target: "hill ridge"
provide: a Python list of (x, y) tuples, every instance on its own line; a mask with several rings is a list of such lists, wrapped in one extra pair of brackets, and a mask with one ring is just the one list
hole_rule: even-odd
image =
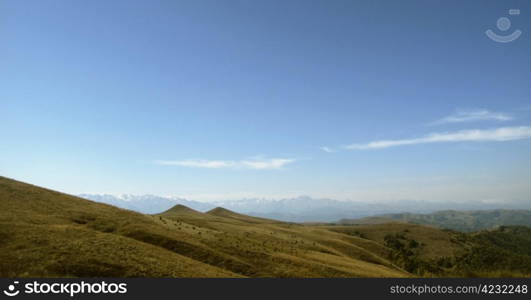
[(488, 210), (467, 210), (463, 211), (457, 210), (444, 210), (423, 214), (406, 212), (402, 213), (385, 214), (377, 216), (354, 219), (342, 219), (337, 223), (344, 224), (375, 224), (393, 222), (406, 222), (455, 230), (466, 232), (470, 232), (494, 228), (501, 226), (517, 225), (531, 226), (531, 210), (519, 209), (492, 209)]
[(159, 214), (174, 213), (188, 213), (201, 214), (205, 214), (189, 207), (181, 204), (177, 204), (175, 205), (169, 209)]
[(270, 219), (258, 217), (251, 216), (238, 213), (222, 207), (220, 206), (217, 207), (206, 212), (206, 214), (219, 217), (235, 219), (236, 220), (255, 223), (279, 223), (277, 224), (286, 223), (286, 224), (289, 222), (286, 222)]

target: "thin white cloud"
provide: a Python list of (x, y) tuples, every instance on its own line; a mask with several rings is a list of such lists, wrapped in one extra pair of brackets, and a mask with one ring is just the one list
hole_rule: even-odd
[(247, 168), (260, 170), (275, 169), (279, 169), (286, 165), (294, 162), (296, 160), (292, 159), (274, 158), (273, 159), (259, 160), (245, 160), (240, 162), (241, 164)]
[(325, 152), (330, 153), (337, 152), (331, 148), (330, 148), (326, 146), (323, 146), (319, 148), (321, 150)]
[(419, 138), (395, 140), (385, 140), (375, 141), (364, 144), (352, 144), (344, 147), (347, 149), (352, 150), (379, 149), (405, 145), (423, 144), (430, 143), (457, 142), (478, 142), (497, 141), (497, 142), (527, 139), (531, 138), (531, 127), (525, 126), (521, 126), (519, 127), (506, 127), (484, 130), (475, 129), (473, 130), (464, 130), (455, 132), (439, 133), (432, 133), (423, 137)]
[(512, 116), (505, 113), (497, 112), (492, 112), (488, 110), (484, 109), (479, 109), (481, 110), (458, 111), (453, 114), (431, 123), (429, 125), (438, 125), (452, 123), (459, 123), (479, 121), (508, 121), (513, 119)]
[(237, 161), (213, 160), (196, 160), (198, 159), (190, 160), (157, 160), (153, 162), (156, 164), (163, 165), (187, 167), (198, 168), (208, 168), (213, 169), (226, 168), (243, 169), (266, 170), (280, 169), (287, 165), (296, 161), (295, 159), (281, 158), (262, 159), (254, 158), (252, 159)]

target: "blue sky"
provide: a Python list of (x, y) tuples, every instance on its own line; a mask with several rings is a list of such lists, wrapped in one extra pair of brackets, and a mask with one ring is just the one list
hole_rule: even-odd
[[(0, 145), (0, 171), (1, 175), (74, 194), (92, 193), (177, 195), (197, 200), (232, 199), (247, 197), (278, 198), (305, 195), (362, 201), (386, 201), (399, 199), (518, 202), (531, 201), (531, 4), (527, 1), (97, 1), (1, 1), (0, 6), (0, 103), (2, 138)], [(502, 36), (521, 29), (522, 35), (511, 43), (497, 43), (484, 34), (488, 28)], [(498, 18), (507, 17), (513, 23), (506, 32), (496, 28)], [(520, 9), (520, 15), (509, 15), (508, 9)]]

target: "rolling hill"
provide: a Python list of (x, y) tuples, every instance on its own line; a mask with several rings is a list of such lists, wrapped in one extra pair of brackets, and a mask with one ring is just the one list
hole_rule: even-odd
[[(304, 226), (244, 216), (222, 209), (215, 209), (207, 213), (197, 212), (183, 206), (178, 206), (158, 215), (145, 215), (0, 177), (0, 277), (26, 276), (121, 277), (356, 277), (404, 277), (412, 276), (383, 257), (372, 254), (371, 250), (356, 244), (357, 238), (319, 228), (309, 228)], [(373, 247), (378, 247), (385, 251), (384, 247), (374, 243)]]
[[(402, 223), (367, 225), (314, 225), (290, 223), (244, 215), (219, 207), (206, 212), (200, 212), (182, 205), (177, 205), (159, 214), (147, 215), (68, 195), (6, 178), (0, 176), (0, 277), (236, 277), (401, 277), (424, 276), (524, 276), (531, 274), (530, 257), (530, 230), (526, 227), (505, 227), (492, 231), (485, 231), (468, 234), (419, 225)], [(500, 260), (500, 264), (488, 264), (492, 260)]]
[(531, 277), (531, 228), (523, 226), (502, 226), (496, 229), (484, 230), (472, 233), (464, 233), (446, 229), (440, 229), (433, 227), (407, 223), (394, 222), (389, 223), (340, 226), (324, 226), (330, 230), (360, 237), (383, 245), (392, 250), (389, 259), (409, 272), (419, 276), (476, 277)]
[(387, 214), (379, 216), (356, 219), (343, 219), (338, 222), (341, 224), (375, 224), (393, 222), (405, 222), (417, 224), (433, 226), (467, 232), (475, 231), (494, 228), (500, 226), (516, 225), (531, 226), (531, 210), (513, 210), (498, 209), (494, 210), (485, 210), (463, 211), (448, 210), (425, 214), (403, 213), (391, 214)]

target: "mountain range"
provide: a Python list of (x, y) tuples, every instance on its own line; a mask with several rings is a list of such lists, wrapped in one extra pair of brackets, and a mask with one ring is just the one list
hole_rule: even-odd
[(160, 213), (178, 204), (184, 205), (193, 209), (204, 212), (219, 206), (244, 214), (290, 222), (335, 222), (341, 219), (356, 219), (371, 216), (398, 213), (430, 213), (443, 210), (481, 210), (504, 209), (531, 209), (531, 202), (526, 204), (518, 203), (494, 203), (472, 202), (468, 203), (447, 201), (448, 202), (433, 202), (409, 200), (392, 201), (375, 203), (356, 201), (344, 201), (322, 198), (314, 198), (307, 196), (302, 196), (294, 198), (276, 199), (266, 199), (254, 198), (209, 202), (194, 201), (176, 197), (167, 197), (151, 195), (123, 195), (119, 196), (100, 194), (81, 194), (80, 197), (87, 199), (112, 205), (142, 213), (151, 214)]

